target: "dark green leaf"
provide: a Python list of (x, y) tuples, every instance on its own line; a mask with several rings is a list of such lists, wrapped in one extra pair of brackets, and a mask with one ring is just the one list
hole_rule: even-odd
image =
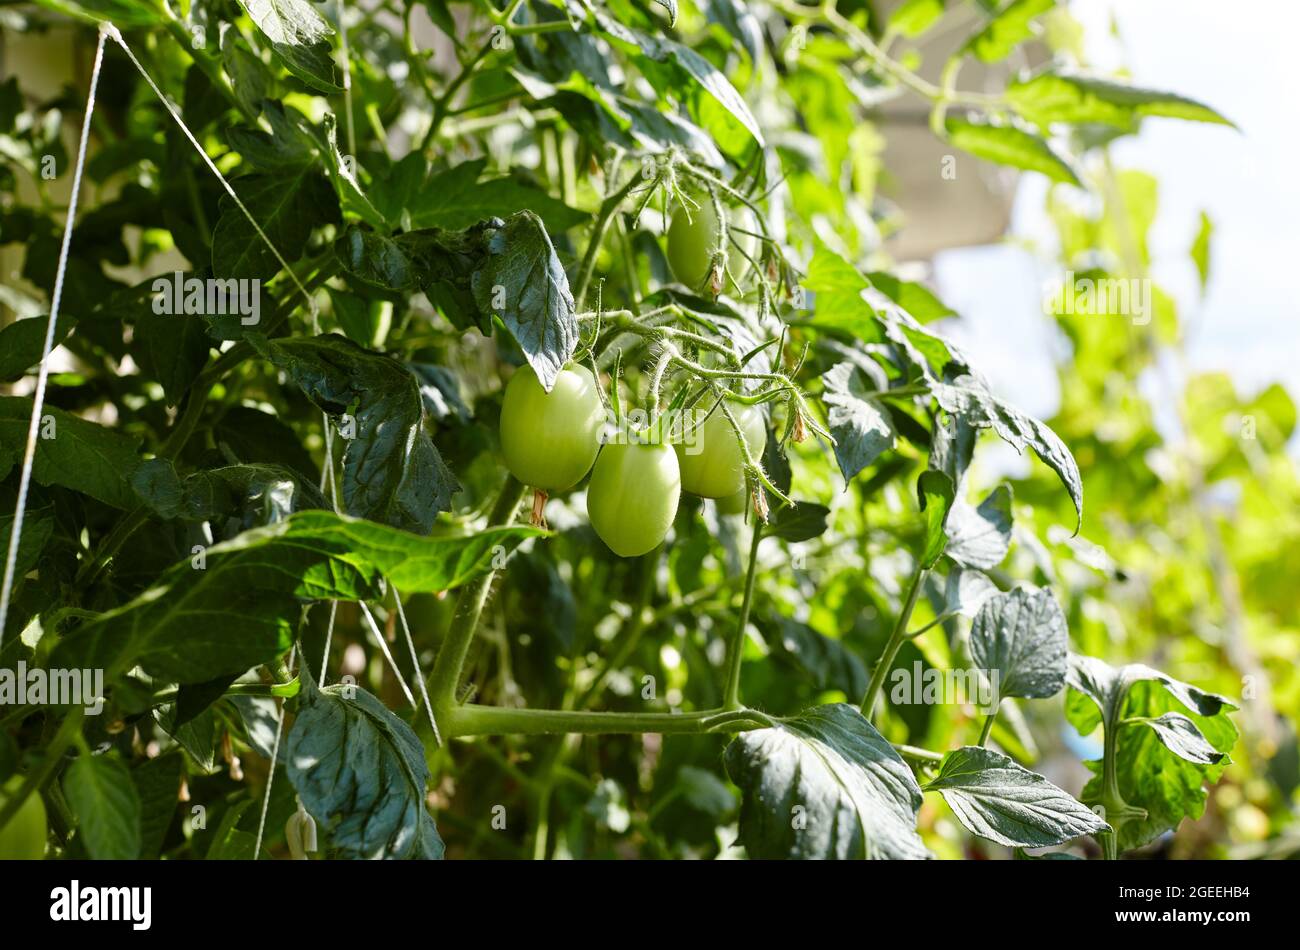
[(133, 860), (139, 857), (141, 850), (141, 802), (129, 770), (117, 759), (108, 755), (86, 755), (82, 754), (68, 767), (63, 780), (63, 789), (70, 807), (77, 820), (78, 832), (88, 855), (94, 860)]
[(445, 848), (424, 803), (429, 775), (424, 749), (412, 729), (369, 693), (355, 686), (336, 685), (318, 689), (304, 668), (298, 713), (287, 737), (286, 771), (306, 810), (319, 822), (320, 830), (345, 857), (367, 859), (441, 859)]
[(240, 4), (286, 68), (295, 76), (317, 91), (328, 94), (342, 93), (343, 89), (337, 82), (330, 40), (334, 32), (327, 20), (306, 0), (239, 0)]
[(936, 400), (945, 411), (976, 428), (992, 428), (997, 435), (1021, 452), (1027, 444), (1057, 474), (1068, 491), (1075, 508), (1077, 517), (1076, 532), (1082, 523), (1082, 480), (1073, 455), (1057, 435), (1044, 423), (1010, 406), (990, 393), (984, 383), (973, 376), (962, 376), (950, 383), (932, 381), (930, 388)]
[(388, 176), (373, 189), (372, 199), (392, 228), (403, 227), (403, 215), (408, 216), (406, 229), (435, 228), (462, 230), (493, 217), (506, 218), (525, 209), (535, 212), (553, 234), (562, 232), (586, 221), (589, 216), (568, 206), (536, 188), (510, 177), (479, 181), (487, 162), (481, 158), (465, 161), (445, 171), (434, 173), (422, 154), (414, 152), (394, 165)]
[[(48, 327), (48, 315), (19, 319), (0, 330), (0, 380), (16, 380), (38, 365), (40, 360)], [(51, 351), (63, 343), (71, 332), (77, 319), (66, 313), (59, 314)]]
[(143, 502), (164, 520), (177, 519), (194, 522), (234, 518), (238, 531), (282, 521), (295, 511), (310, 509), (328, 509), (332, 507), (314, 484), (288, 469), (268, 464), (245, 464), (200, 471), (181, 480), (168, 460), (159, 458), (143, 462), (133, 475), (132, 483)]
[(807, 673), (818, 691), (838, 690), (850, 697), (860, 697), (866, 694), (869, 678), (865, 664), (841, 641), (824, 635), (802, 623), (783, 616), (775, 616), (773, 620), (774, 630), (764, 634), (773, 653)]
[(563, 367), (572, 357), (579, 339), (574, 301), (566, 275), (544, 226), (535, 213), (524, 211), (512, 216), (501, 228), (489, 228), (486, 233), (487, 257), (472, 278), (473, 293), (480, 310), (500, 318), (519, 344), (545, 390), (549, 392)]
[(347, 513), (427, 534), (437, 514), (450, 508), (451, 495), (460, 488), (424, 428), (424, 408), (417, 381), (404, 365), (389, 357), (365, 350), (338, 334), (270, 341), (252, 334), (249, 339), (258, 352), (288, 374), (316, 406), (340, 423), (345, 413), (355, 418), (355, 436), (347, 440), (343, 461), (342, 501)]
[(542, 531), (523, 525), (491, 529), (467, 536), (421, 537), (371, 522), (346, 518), (322, 511), (303, 511), (282, 522), (246, 532), (207, 550), (204, 568), (195, 569), (188, 560), (174, 566), (138, 598), (66, 634), (54, 653), (65, 668), (104, 668), (109, 681), (137, 664), (165, 682), (201, 683), (223, 674), (239, 674), (286, 652), (292, 644), (304, 601), (377, 599), (382, 594), (385, 577), (404, 592), (438, 592), (455, 587), (490, 568), (494, 558), (508, 553), (521, 541)]
[(962, 824), (971, 833), (1007, 846), (1040, 847), (1062, 844), (1073, 839), (1110, 830), (1109, 826), (1083, 804), (1039, 774), (1029, 771), (1001, 753), (979, 747), (964, 747), (946, 754), (936, 779), (926, 786), (926, 791), (939, 791)]
[[(124, 509), (135, 507), (136, 497), (129, 480), (139, 462), (135, 441), (114, 431), (47, 405), (43, 407), (34, 460), (33, 476), (40, 485), (57, 485), (83, 493), (113, 507)], [(32, 406), (31, 400), (24, 397), (0, 397), (0, 459), (9, 454), (15, 460), (21, 460), (26, 442)]]
[(727, 748), (724, 759), (729, 777), (743, 792), (740, 825), (741, 840), (752, 859), (925, 858), (929, 855), (916, 830), (916, 814), (923, 797), (910, 769), (893, 748), (856, 709), (841, 703), (812, 708), (773, 727), (739, 734)]
[(781, 538), (789, 542), (801, 542), (820, 536), (826, 532), (828, 519), (830, 512), (826, 506), (808, 502), (799, 502), (793, 507), (783, 507), (775, 513), (764, 533)]
[[(188, 314), (158, 314), (150, 307), (137, 312), (134, 323), (135, 329), (133, 354), (145, 374), (160, 383), (168, 406), (177, 406), (207, 362), (211, 345), (205, 321), (197, 316)], [(229, 306), (234, 309), (233, 301)]]
[[(313, 229), (339, 220), (338, 202), (325, 177), (309, 165), (296, 170), (272, 175), (252, 175), (235, 179), (232, 186), (267, 238), (289, 264), (301, 258)], [(221, 201), (221, 214), (213, 230), (212, 247), (212, 268), (216, 277), (267, 280), (279, 272), (281, 266), (274, 253), (241, 209), (227, 195)]]
[(141, 806), (141, 838), (140, 857), (146, 859), (157, 858), (176, 811), (180, 790), (182, 761), (179, 756), (169, 754), (146, 760), (132, 769), (131, 775)]
[(217, 771), (217, 746), (218, 738), (217, 723), (211, 709), (204, 710), (187, 721), (177, 723), (177, 704), (169, 704), (153, 710), (153, 716), (159, 727), (183, 749), (201, 772), (211, 774)]

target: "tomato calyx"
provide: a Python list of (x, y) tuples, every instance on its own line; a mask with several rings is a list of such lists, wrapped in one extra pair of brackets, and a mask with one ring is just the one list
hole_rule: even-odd
[(544, 514), (544, 508), (549, 496), (546, 491), (540, 488), (535, 488), (533, 496), (530, 520), (532, 526), (547, 529), (548, 527)]

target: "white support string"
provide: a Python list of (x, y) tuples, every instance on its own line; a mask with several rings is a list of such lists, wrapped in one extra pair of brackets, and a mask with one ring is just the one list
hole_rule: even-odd
[(295, 286), (305, 299), (314, 320), (318, 311), (314, 298), (306, 288), (276, 246), (269, 238), (243, 202), (186, 125), (174, 106), (157, 85), (129, 47), (115, 26), (110, 23), (105, 23), (100, 26), (118, 43), (203, 160), (220, 182), (224, 189), (248, 220), (259, 237), (271, 251), (280, 267), (284, 269)]
[[(278, 762), (278, 754), (282, 736), (285, 718), (285, 704), (287, 700), (281, 698), (279, 706), (279, 714), (276, 735), (273, 744), (271, 758), (259, 821), (254, 850), (253, 860), (258, 860), (260, 856), (275, 773)], [(291, 651), (288, 665), (291, 671), (298, 651), (295, 646)]]
[(19, 482), (17, 500), (0, 590), (0, 646), (2, 646), (14, 583), (25, 512), (49, 371), (48, 358), (52, 350), (75, 218), (98, 82), (101, 71), (105, 41), (110, 32), (117, 33), (109, 24), (101, 24), (91, 76), (69, 203), (56, 273), (50, 312), (39, 365), (31, 415)]
[(397, 612), (416, 676), (419, 688), (436, 742), (440, 747), (443, 743), (428, 693), (424, 675), (420, 667), (411, 631), (406, 618), (399, 591), (394, 586), (393, 591)]
[(364, 601), (358, 601), (361, 610), (383, 654), (399, 684), (407, 700), (412, 707), (418, 708), (416, 701), (408, 685), (403, 677), (371, 612)]

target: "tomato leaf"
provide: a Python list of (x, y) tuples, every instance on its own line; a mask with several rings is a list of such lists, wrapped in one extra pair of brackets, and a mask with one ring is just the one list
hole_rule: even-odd
[(775, 726), (738, 735), (726, 749), (724, 760), (729, 777), (743, 790), (739, 837), (752, 859), (926, 858), (930, 857), (916, 830), (916, 814), (923, 798), (912, 772), (895, 750), (856, 709), (843, 703), (813, 707)]
[(141, 802), (128, 768), (114, 756), (82, 754), (68, 768), (63, 779), (63, 790), (69, 805), (77, 820), (78, 833), (88, 855), (94, 860), (134, 860), (141, 855)]
[(826, 532), (830, 510), (825, 506), (808, 502), (798, 502), (794, 507), (786, 506), (776, 512), (765, 530), (765, 534), (781, 538), (789, 542), (801, 542), (820, 536)]
[(895, 432), (883, 405), (865, 385), (862, 375), (854, 362), (837, 363), (824, 375), (822, 400), (828, 407), (829, 430), (835, 441), (835, 453), (847, 490), (848, 482), (864, 468), (896, 445)]
[(1167, 712), (1156, 718), (1139, 718), (1131, 721), (1142, 723), (1152, 728), (1160, 741), (1167, 749), (1186, 761), (1207, 765), (1215, 765), (1227, 758), (1226, 754), (1215, 749), (1206, 739), (1194, 722), (1187, 716), (1178, 712)]
[(992, 492), (975, 508), (961, 498), (955, 499), (944, 529), (948, 538), (945, 554), (961, 566), (988, 570), (1000, 564), (1009, 550), (1013, 518), (1011, 509), (1012, 495), (1009, 485), (1001, 485)]
[(1055, 0), (1014, 0), (989, 20), (985, 26), (968, 40), (965, 47), (984, 63), (998, 62), (1006, 58), (1017, 45), (1036, 36), (1034, 20), (1055, 7)]
[(1166, 117), (1236, 126), (1209, 106), (1181, 95), (1138, 87), (1109, 79), (1065, 71), (1045, 71), (1011, 82), (1006, 91), (1007, 100), (1018, 114), (1040, 126), (1047, 126), (1053, 123), (1092, 123), (1124, 128), (1130, 128), (1137, 119), (1149, 116)]
[(1059, 693), (1066, 681), (1068, 637), (1064, 615), (1051, 592), (1044, 589), (1018, 588), (989, 598), (976, 615), (970, 634), (971, 655), (977, 667), (997, 678), (993, 684), (997, 697), (1045, 698)]
[[(0, 380), (9, 381), (18, 379), (39, 363), (43, 350), (45, 337), (48, 329), (48, 314), (40, 316), (17, 320), (0, 329)], [(76, 323), (76, 317), (65, 312), (59, 314), (54, 334), (52, 351), (66, 340)]]
[[(340, 221), (338, 201), (324, 176), (308, 165), (295, 170), (274, 174), (244, 176), (232, 182), (232, 186), (269, 241), (289, 264), (300, 259), (313, 229)], [(214, 275), (221, 278), (268, 280), (282, 269), (279, 260), (244, 212), (226, 195), (221, 202), (221, 214), (213, 230), (211, 263)]]
[[(140, 462), (136, 440), (46, 404), (43, 408), (34, 457), (33, 478), (40, 485), (56, 485), (86, 494), (110, 506), (124, 509), (134, 507), (137, 500), (128, 480)], [(26, 442), (32, 408), (31, 400), (24, 397), (0, 396), (0, 473), (6, 470), (6, 455), (10, 463), (20, 460)]]
[(445, 847), (424, 802), (429, 774), (424, 749), (413, 730), (367, 691), (348, 684), (317, 688), (305, 666), (300, 673), (303, 683), (297, 715), (286, 739), (286, 772), (307, 811), (316, 819), (331, 845), (346, 857), (362, 859), (442, 859)]
[(947, 753), (934, 780), (924, 787), (926, 791), (939, 791), (964, 827), (971, 833), (1007, 846), (1040, 847), (1062, 844), (1076, 838), (1108, 831), (1110, 827), (1086, 806), (1042, 776), (1026, 769), (1003, 754), (985, 748), (968, 746)]
[(231, 533), (284, 520), (295, 511), (310, 509), (330, 509), (331, 505), (313, 483), (283, 467), (271, 464), (245, 464), (199, 471), (181, 479), (169, 460), (158, 458), (143, 462), (132, 476), (132, 484), (141, 499), (160, 518), (199, 522), (233, 520), (236, 529)]
[(888, 16), (887, 29), (905, 37), (912, 38), (919, 36), (929, 29), (943, 14), (946, 0), (905, 0)]
[(323, 511), (302, 511), (281, 522), (246, 532), (206, 550), (201, 570), (187, 560), (169, 568), (155, 584), (133, 600), (67, 633), (54, 652), (64, 668), (103, 668), (109, 681), (137, 664), (165, 682), (200, 683), (224, 674), (240, 674), (289, 650), (306, 600), (372, 600), (382, 595), (385, 578), (404, 592), (440, 592), (460, 585), (490, 568), (494, 559), (542, 530), (519, 524), (461, 536), (422, 537), (371, 522), (347, 518)]
[(343, 93), (343, 88), (337, 81), (330, 38), (335, 32), (326, 19), (306, 0), (238, 0), (241, 6), (283, 64), (292, 74), (317, 91), (328, 94)]
[(1052, 180), (1082, 187), (1082, 182), (1068, 160), (1061, 155), (1045, 140), (1032, 132), (1014, 125), (969, 120), (949, 115), (944, 122), (948, 140), (954, 145), (980, 158), (1003, 165), (1041, 173)]
[(520, 211), (529, 210), (537, 214), (551, 233), (560, 233), (585, 222), (590, 217), (516, 178), (504, 177), (480, 181), (487, 160), (477, 159), (462, 162), (447, 170), (435, 172), (426, 158), (417, 151), (401, 159), (372, 190), (373, 201), (392, 228), (402, 227), (404, 214), (411, 228), (465, 229), (488, 218), (506, 218)]
[(347, 513), (422, 533), (430, 532), (435, 515), (450, 508), (451, 495), (460, 487), (424, 428), (424, 406), (416, 379), (404, 365), (389, 357), (365, 350), (336, 333), (322, 336), (269, 341), (259, 335), (250, 335), (250, 341), (258, 352), (288, 374), (314, 404), (344, 426), (351, 425), (341, 418), (346, 414), (355, 421), (355, 433), (347, 435), (343, 459), (342, 502)]
[(763, 624), (763, 634), (774, 655), (807, 674), (818, 690), (838, 690), (850, 697), (860, 697), (865, 694), (869, 683), (867, 668), (860, 658), (840, 640), (828, 637), (807, 625), (781, 615), (774, 615), (770, 622), (770, 630)]
[(538, 216), (530, 211), (523, 211), (513, 216), (500, 227), (489, 227), (485, 233), (487, 256), (472, 278), (472, 289), (480, 310), (500, 318), (519, 344), (545, 390), (550, 392), (561, 370), (572, 357), (578, 343), (578, 330), (574, 300), (566, 275), (544, 226)]
[(931, 381), (928, 387), (942, 409), (975, 428), (992, 428), (997, 435), (1021, 452), (1027, 445), (1056, 473), (1067, 490), (1076, 511), (1076, 534), (1082, 523), (1082, 481), (1076, 461), (1068, 448), (1046, 424), (1010, 406), (990, 393), (983, 381), (973, 376), (963, 375), (950, 382)]
[[(1210, 693), (1141, 664), (1130, 664), (1117, 669), (1093, 657), (1070, 655), (1066, 716), (1081, 734), (1089, 734), (1099, 725), (1115, 733), (1115, 771), (1120, 795), (1126, 804), (1145, 810), (1146, 818), (1127, 818), (1120, 827), (1118, 847), (1123, 850), (1140, 847), (1187, 818), (1196, 819), (1203, 814), (1207, 796), (1203, 785), (1217, 781), (1230, 762), (1228, 755), (1239, 734), (1226, 713), (1235, 707), (1227, 698)], [(1103, 804), (1102, 762), (1092, 761), (1086, 764), (1096, 773), (1083, 791), (1082, 800), (1090, 804)]]

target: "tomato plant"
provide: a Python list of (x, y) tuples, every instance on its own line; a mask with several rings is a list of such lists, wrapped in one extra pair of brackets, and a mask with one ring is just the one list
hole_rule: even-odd
[[(5, 6), (5, 52), (36, 50), (57, 24), (76, 74), (49, 77), (17, 68), (0, 82), (0, 265), (0, 487), (0, 849), (70, 859), (703, 857), (824, 858), (1294, 855), (1300, 480), (1288, 452), (1296, 406), (1279, 385), (1252, 396), (1212, 373), (1153, 398), (1159, 368), (1183, 362), (1182, 298), (1154, 281), (1174, 261), (1152, 237), (1159, 187), (1111, 149), (1152, 121), (1188, 121), (1200, 136), (1236, 134), (1209, 104), (1085, 70), (1066, 3), (551, 2), (543, 0), (259, 4), (236, 0), (48, 0)], [(1132, 281), (1154, 291), (1147, 323), (1106, 311), (1095, 294), (1046, 315), (1062, 398), (1049, 420), (1014, 405), (953, 340), (954, 313), (917, 261), (893, 260), (901, 221), (991, 180), (986, 164), (1044, 179), (1056, 246), (1040, 265), (1067, 280)], [(893, 191), (923, 137), (940, 201)], [(1217, 239), (1207, 217), (1187, 241), (1203, 293)], [(999, 443), (1027, 456), (1007, 467)]]

